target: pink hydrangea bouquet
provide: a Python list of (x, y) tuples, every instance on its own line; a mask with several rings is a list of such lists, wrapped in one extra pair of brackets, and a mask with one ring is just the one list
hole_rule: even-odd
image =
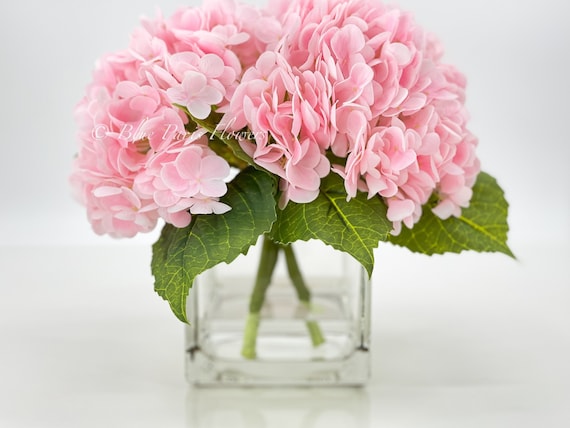
[(229, 263), (264, 236), (266, 255), (299, 240), (317, 239), (356, 258), (370, 275), (374, 264), (373, 250), (382, 240), (427, 254), (468, 250), (511, 253), (507, 245), (507, 203), (495, 179), (482, 171), (476, 154), (477, 138), (467, 129), (468, 115), (464, 104), (466, 79), (458, 70), (442, 61), (442, 47), (434, 37), (417, 25), (410, 14), (375, 0), (271, 0), (265, 10), (227, 0), (215, 0), (200, 8), (184, 7), (168, 18), (145, 19), (132, 35), (127, 49), (103, 56), (97, 64), (92, 81), (76, 110), (80, 144), (70, 181), (96, 233), (125, 238), (153, 230), (160, 220), (165, 225), (153, 249), (152, 269), (157, 293), (168, 301), (177, 318), (187, 322), (186, 299), (196, 275), (222, 262)]

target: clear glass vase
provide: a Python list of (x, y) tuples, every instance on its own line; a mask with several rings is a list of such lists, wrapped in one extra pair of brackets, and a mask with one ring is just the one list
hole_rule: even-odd
[[(370, 372), (370, 282), (364, 268), (350, 256), (317, 241), (293, 243), (295, 258), (310, 294), (310, 304), (302, 303), (290, 278), (289, 265), (283, 254), (279, 255), (260, 313), (255, 345), (256, 353), (254, 358), (246, 358), (241, 354), (244, 343), (244, 331), (249, 312), (250, 301), (260, 261), (262, 247), (261, 242), (230, 264), (221, 264), (197, 277), (188, 297), (188, 311), (190, 323), (186, 328), (186, 370), (188, 381), (197, 385), (321, 386), (326, 385), (363, 385), (368, 380)], [(315, 341), (315, 336), (324, 339)]]

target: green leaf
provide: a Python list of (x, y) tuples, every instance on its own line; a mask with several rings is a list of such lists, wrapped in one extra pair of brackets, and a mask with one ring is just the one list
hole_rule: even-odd
[(303, 204), (289, 203), (286, 208), (278, 213), (278, 218), (271, 232), (271, 236), (275, 241), (285, 244), (300, 240), (318, 239), (340, 251), (347, 252), (362, 264), (371, 276), (374, 265), (374, 256), (373, 251), (380, 241), (385, 241), (392, 227), (391, 223), (386, 219), (386, 205), (377, 197), (368, 200), (364, 193), (359, 193), (347, 203), (343, 180), (337, 174), (331, 173), (322, 181), (320, 194), (314, 202)]
[(153, 245), (152, 272), (155, 278), (155, 291), (169, 303), (174, 314), (184, 322), (188, 322), (186, 311), (186, 298), (196, 276), (206, 270), (222, 262), (229, 263), (255, 243), (260, 235), (269, 231), (276, 218), (276, 203), (275, 199), (276, 181), (271, 175), (253, 168), (248, 168), (239, 173), (228, 186), (228, 192), (221, 200), (232, 208), (229, 212), (219, 215), (195, 215), (187, 228), (177, 228), (169, 224), (165, 225), (157, 242)]
[(464, 250), (473, 250), (481, 252), (499, 252), (514, 257), (507, 244), (507, 238), (508, 226), (507, 222), (508, 204), (500, 187), (494, 178), (481, 171), (473, 188), (473, 194), (470, 206), (462, 211), (461, 218), (451, 217), (443, 221), (433, 214), (429, 207), (425, 206), (420, 220), (411, 230), (403, 227), (399, 236), (390, 236), (390, 241), (395, 244), (406, 247), (413, 251), (430, 255), (448, 252), (458, 253)]

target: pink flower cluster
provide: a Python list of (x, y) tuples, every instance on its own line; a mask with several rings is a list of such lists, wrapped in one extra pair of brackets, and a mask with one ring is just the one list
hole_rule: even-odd
[(192, 214), (224, 213), (230, 208), (218, 200), (225, 193), (229, 164), (208, 147), (208, 136), (199, 126), (196, 131), (191, 118), (205, 120), (214, 112), (222, 115), (217, 130), (243, 136), (238, 142), (255, 163), (280, 178), (281, 208), (289, 202), (308, 203), (318, 197), (321, 179), (333, 172), (343, 177), (348, 199), (363, 191), (371, 198), (380, 196), (388, 205), (388, 219), (394, 223), (394, 233), (399, 233), (402, 223), (410, 228), (421, 218), (422, 208), (434, 194), (438, 200), (433, 212), (442, 219), (460, 215), (462, 208), (468, 206), (480, 165), (475, 152), (477, 140), (466, 128), (468, 117), (464, 104), (465, 79), (456, 69), (441, 62), (442, 46), (413, 22), (412, 15), (374, 0), (273, 0), (264, 11), (228, 0), (208, 2), (201, 8), (183, 8), (171, 17), (145, 21), (133, 35), (128, 49), (102, 58), (94, 74), (94, 80), (77, 109), (81, 145), (71, 178), (96, 232), (126, 237), (152, 229), (160, 217), (180, 228), (190, 223)]
[(205, 119), (215, 107), (219, 113), (227, 107), (245, 67), (250, 66), (276, 35), (265, 29), (258, 31), (255, 26), (260, 22), (267, 22), (267, 28), (279, 27), (274, 19), (249, 6), (225, 1), (207, 2), (203, 8), (183, 8), (168, 19), (143, 20), (142, 26), (133, 33), (129, 47), (124, 51), (104, 56), (98, 63), (86, 95), (75, 109), (79, 128), (80, 150), (74, 163), (71, 182), (77, 196), (87, 207), (88, 217), (96, 233), (120, 237), (132, 237), (137, 233), (153, 230), (159, 218), (180, 228), (190, 224), (192, 214), (224, 213), (231, 208), (218, 200), (227, 192), (226, 179), (231, 172), (228, 163), (208, 147), (208, 136), (201, 130), (187, 132), (189, 118), (179, 106), (184, 106), (193, 117)]
[(411, 15), (373, 0), (330, 0), (318, 2), (307, 0), (275, 0), (270, 9), (281, 22), (283, 36), (272, 51), (263, 53), (254, 66), (245, 72), (231, 101), (224, 123), (236, 129), (247, 126), (256, 136), (255, 141), (241, 141), (244, 148), (257, 163), (281, 177), (282, 201), (309, 202), (318, 195), (321, 178), (331, 170), (344, 178), (348, 198), (354, 197), (358, 191), (366, 192), (370, 198), (380, 195), (388, 204), (388, 217), (394, 224), (394, 234), (399, 232), (402, 222), (410, 228), (420, 219), (423, 207), (435, 191), (439, 201), (433, 212), (444, 219), (452, 215), (458, 216), (469, 203), (472, 186), (479, 171), (479, 162), (475, 154), (477, 139), (466, 129), (467, 115), (464, 105), (465, 79), (455, 69), (440, 62), (442, 47), (413, 22)]

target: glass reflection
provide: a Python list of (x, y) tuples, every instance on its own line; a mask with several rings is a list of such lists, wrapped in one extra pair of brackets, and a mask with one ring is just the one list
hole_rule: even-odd
[(368, 393), (365, 388), (284, 388), (280, 389), (266, 388), (202, 388), (188, 387), (186, 406), (186, 426), (194, 428), (252, 428), (295, 427), (304, 428), (369, 427), (370, 409)]

